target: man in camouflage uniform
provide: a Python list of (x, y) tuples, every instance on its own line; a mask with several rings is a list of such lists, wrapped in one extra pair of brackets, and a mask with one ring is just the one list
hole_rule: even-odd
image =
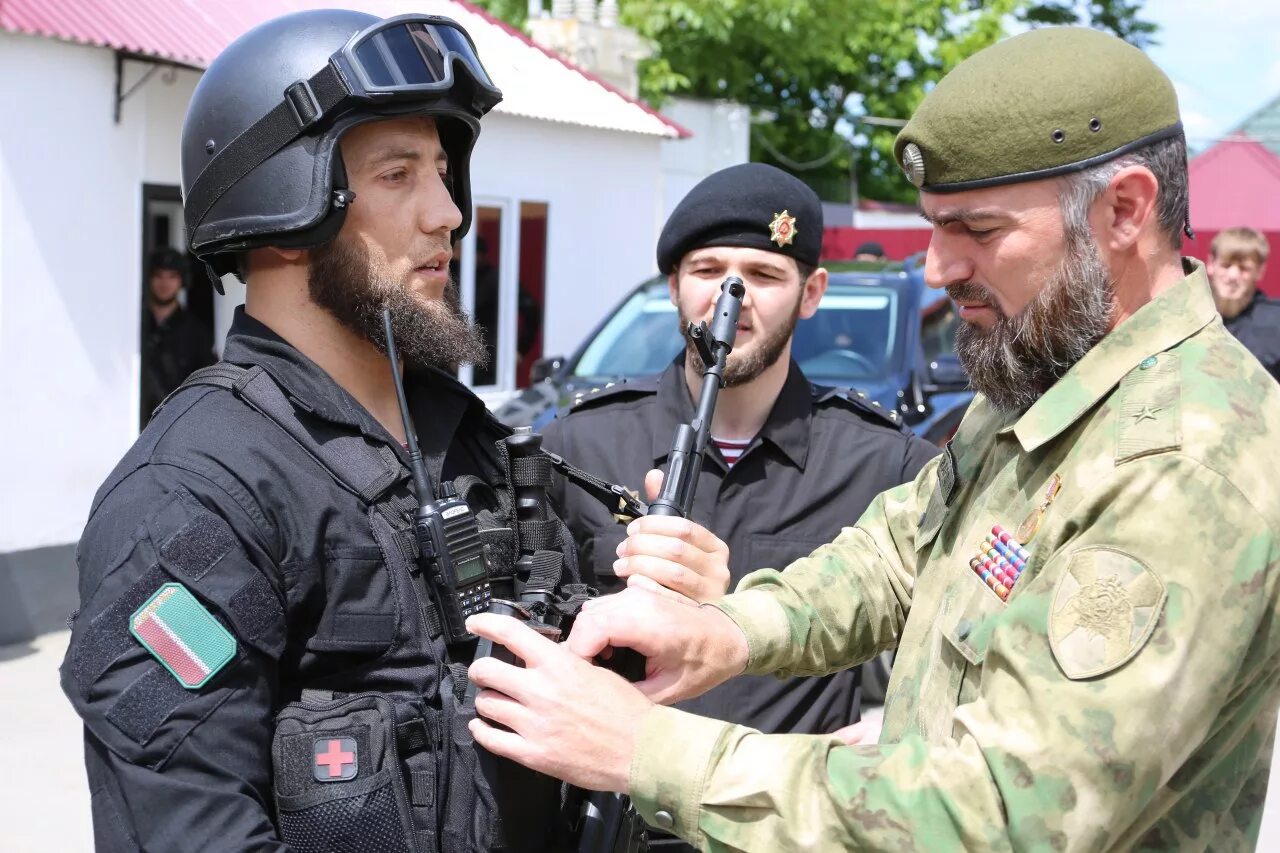
[[(1185, 148), (1172, 84), (1141, 52), (1097, 31), (1051, 28), (1008, 39), (960, 64), (927, 98), (897, 139), (896, 153), (934, 227), (926, 274), (931, 285), (948, 289), (966, 321), (957, 345), (980, 393), (947, 452), (910, 483), (881, 494), (853, 528), (784, 571), (757, 571), (714, 607), (693, 608), (633, 590), (596, 603), (577, 621), (566, 651), (496, 617), (477, 618), (475, 628), (517, 649), (529, 671), (479, 661), (471, 673), (484, 686), (476, 710), (514, 731), (472, 723), (484, 746), (580, 784), (629, 792), (645, 818), (711, 850), (874, 849), (970, 850), (1247, 849), (1257, 843), (1280, 693), (1276, 568), (1280, 563), (1280, 465), (1270, 447), (1280, 430), (1280, 390), (1221, 324), (1201, 264), (1177, 257), (1186, 208)], [(772, 736), (649, 704), (694, 695), (739, 672), (797, 675), (837, 671), (898, 645), (880, 744), (849, 746), (823, 736)], [(647, 517), (634, 523), (632, 542), (683, 559), (706, 544), (704, 530)], [(581, 661), (610, 646), (630, 646), (648, 657), (648, 677), (635, 689)]]

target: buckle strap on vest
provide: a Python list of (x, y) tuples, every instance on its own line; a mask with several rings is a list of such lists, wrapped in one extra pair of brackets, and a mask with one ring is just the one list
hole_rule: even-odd
[(544, 453), (536, 456), (513, 458), (511, 462), (511, 475), (512, 485), (516, 487), (537, 487), (548, 488), (552, 486), (552, 471), (550, 458)]
[(529, 575), (523, 583), (525, 593), (544, 593), (550, 595), (554, 593), (556, 587), (560, 580), (563, 566), (563, 556), (559, 551), (543, 550), (538, 550), (529, 557), (524, 564), (529, 570)]

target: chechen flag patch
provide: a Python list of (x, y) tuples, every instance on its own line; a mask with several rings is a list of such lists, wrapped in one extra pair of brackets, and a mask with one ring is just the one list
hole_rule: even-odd
[(132, 615), (129, 630), (174, 676), (184, 688), (193, 689), (201, 687), (231, 660), (236, 652), (236, 640), (194, 596), (186, 587), (179, 583), (166, 583)]

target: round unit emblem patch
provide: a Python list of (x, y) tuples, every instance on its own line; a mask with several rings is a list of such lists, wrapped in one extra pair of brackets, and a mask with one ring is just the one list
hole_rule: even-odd
[(915, 143), (907, 143), (903, 150), (901, 166), (909, 181), (917, 187), (921, 187), (925, 180), (925, 166), (923, 154)]
[(1049, 639), (1053, 655), (1066, 676), (1073, 680), (1095, 677), (1115, 669), (1135, 656), (1153, 633), (1166, 600), (1164, 583), (1148, 568), (1128, 554), (1104, 547), (1091, 547), (1077, 551), (1056, 586), (1050, 612)]

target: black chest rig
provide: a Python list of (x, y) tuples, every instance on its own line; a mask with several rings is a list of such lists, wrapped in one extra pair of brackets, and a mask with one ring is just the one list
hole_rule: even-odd
[[(399, 619), (391, 645), (366, 671), (304, 681), (301, 696), (277, 713), (272, 753), (277, 822), (282, 840), (299, 851), (351, 850), (426, 853), (571, 849), (581, 809), (580, 796), (554, 780), (476, 749), (466, 724), (476, 713), (465, 670), (476, 655), (490, 653), (484, 642), (449, 643), (430, 589), (430, 560), (424, 560), (412, 520), (419, 504), (408, 484), (408, 473), (393, 450), (297, 409), (265, 369), (222, 363), (193, 373), (185, 385), (211, 385), (230, 391), (281, 429), (365, 509), (397, 600), (411, 604), (412, 613)], [(564, 462), (508, 435), (494, 445), (495, 462), (507, 475), (495, 485), (468, 474), (449, 484), (474, 515), (493, 598), (511, 601), (517, 614), (553, 637), (566, 628), (591, 591), (581, 580), (569, 531), (538, 496), (551, 484), (552, 464)]]

